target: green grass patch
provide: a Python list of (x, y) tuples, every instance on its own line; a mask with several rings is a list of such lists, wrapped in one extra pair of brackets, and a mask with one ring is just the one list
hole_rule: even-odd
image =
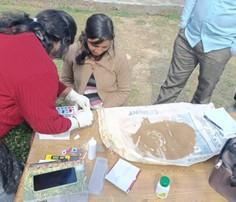
[(180, 19), (180, 15), (176, 13), (172, 13), (174, 14), (169, 14), (165, 16), (168, 20), (177, 21), (181, 20)]
[(65, 11), (71, 14), (77, 14), (84, 15), (88, 15), (92, 13), (94, 13), (97, 11), (94, 9), (89, 9), (77, 8), (66, 5), (62, 5), (58, 6), (58, 9), (60, 9)]
[(23, 165), (26, 163), (27, 158), (30, 147), (30, 143), (32, 138), (32, 130), (27, 124), (23, 123), (10, 131), (4, 138), (4, 140), (6, 143), (11, 152), (12, 152)]

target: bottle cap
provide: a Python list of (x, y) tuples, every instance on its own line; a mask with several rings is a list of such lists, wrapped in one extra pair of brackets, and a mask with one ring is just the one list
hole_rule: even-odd
[(89, 140), (89, 144), (96, 144), (96, 141), (94, 137), (93, 137)]
[(164, 187), (165, 187), (169, 186), (170, 182), (170, 181), (169, 177), (165, 176), (161, 176), (160, 180), (160, 184)]

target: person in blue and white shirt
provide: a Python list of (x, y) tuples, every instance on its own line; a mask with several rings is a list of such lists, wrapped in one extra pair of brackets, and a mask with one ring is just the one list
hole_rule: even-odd
[(161, 87), (160, 92), (155, 104), (175, 102), (178, 96), (183, 89), (188, 79), (198, 64), (199, 66), (198, 86), (190, 103), (204, 104), (202, 103), (209, 103), (214, 89), (224, 69), (227, 62), (228, 62), (232, 55), (236, 54), (236, 0), (186, 0), (181, 18), (180, 30), (175, 41), (172, 59), (167, 77)]

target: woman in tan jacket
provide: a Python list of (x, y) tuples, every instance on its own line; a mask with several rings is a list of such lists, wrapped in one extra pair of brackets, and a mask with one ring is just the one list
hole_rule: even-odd
[(114, 33), (112, 20), (107, 16), (103, 14), (94, 14), (87, 19), (85, 31), (81, 33), (78, 42), (71, 45), (64, 58), (61, 78), (63, 83), (68, 86), (72, 86), (74, 90), (88, 97), (92, 108), (105, 107), (113, 107), (125, 105), (127, 101), (130, 91), (130, 87), (131, 75), (127, 60), (124, 54), (122, 54), (114, 47)]

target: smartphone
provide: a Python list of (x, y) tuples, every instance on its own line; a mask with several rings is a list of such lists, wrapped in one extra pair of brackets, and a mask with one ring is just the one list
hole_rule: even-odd
[(60, 170), (50, 172), (37, 175), (33, 176), (33, 181), (34, 191), (38, 191), (46, 189), (55, 187), (69, 184), (77, 182), (77, 179), (75, 169), (74, 167), (70, 167), (72, 168), (68, 168)]

